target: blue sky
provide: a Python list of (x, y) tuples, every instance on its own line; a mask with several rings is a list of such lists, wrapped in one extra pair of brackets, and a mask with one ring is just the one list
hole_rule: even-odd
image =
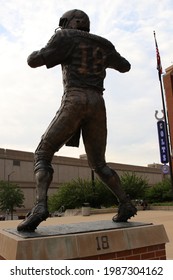
[[(45, 66), (33, 69), (28, 66), (26, 61), (29, 54), (33, 51), (42, 48), (50, 38), (58, 26), (59, 19), (64, 12), (76, 8), (84, 10), (90, 17), (92, 33), (105, 37), (113, 43), (118, 52), (131, 63), (132, 67), (130, 72), (122, 74), (113, 70), (108, 70), (104, 85), (106, 89), (104, 94), (107, 110), (108, 136), (107, 142), (106, 161), (145, 166), (153, 162), (160, 163), (160, 159), (155, 114), (155, 110), (161, 111), (162, 107), (160, 88), (156, 66), (156, 55), (153, 31), (155, 30), (161, 58), (163, 70), (173, 64), (173, 4), (172, 0), (148, 0), (144, 1), (134, 0), (94, 0), (78, 0), (74, 1), (68, 0), (30, 0), (26, 1), (20, 0), (0, 0), (1, 7), (0, 12), (0, 59), (1, 63), (0, 76), (0, 126), (1, 130), (0, 141), (0, 148), (21, 150), (34, 152), (45, 130), (59, 108), (63, 91), (61, 70), (60, 66), (47, 70)], [(81, 141), (80, 148), (64, 147), (56, 154), (62, 156), (78, 157), (86, 152)]]

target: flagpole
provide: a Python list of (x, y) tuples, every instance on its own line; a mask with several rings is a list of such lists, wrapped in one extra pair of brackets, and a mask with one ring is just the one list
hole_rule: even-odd
[(169, 165), (170, 172), (170, 176), (172, 189), (172, 194), (173, 192), (173, 177), (172, 164), (171, 153), (170, 148), (171, 150), (171, 144), (169, 139), (170, 139), (168, 131), (169, 124), (168, 120), (166, 107), (165, 102), (163, 87), (161, 73), (162, 75), (162, 69), (160, 57), (157, 43), (156, 39), (156, 35), (154, 30), (154, 36), (156, 48), (157, 61), (157, 65), (159, 80), (161, 92), (162, 103), (163, 107), (164, 119), (166, 125), (165, 126), (165, 130), (167, 145)]

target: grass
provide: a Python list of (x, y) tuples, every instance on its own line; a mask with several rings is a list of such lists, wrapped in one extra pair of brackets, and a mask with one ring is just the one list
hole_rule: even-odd
[(150, 204), (153, 206), (173, 206), (173, 202), (159, 202), (155, 203)]

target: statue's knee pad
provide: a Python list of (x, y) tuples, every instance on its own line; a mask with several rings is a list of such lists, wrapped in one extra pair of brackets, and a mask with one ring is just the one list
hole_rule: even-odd
[(105, 165), (105, 166), (97, 168), (95, 171), (98, 175), (102, 181), (108, 185), (113, 184), (120, 184), (120, 178), (118, 174), (114, 170), (109, 167), (110, 166)]
[(44, 160), (38, 160), (35, 164), (34, 168), (34, 172), (37, 173), (38, 171), (43, 170), (47, 171), (51, 174), (53, 174), (54, 171), (52, 167), (51, 163)]
[(105, 180), (111, 177), (115, 174), (115, 171), (110, 168), (109, 166), (105, 165), (101, 167), (97, 167), (95, 170), (95, 171), (102, 180)]

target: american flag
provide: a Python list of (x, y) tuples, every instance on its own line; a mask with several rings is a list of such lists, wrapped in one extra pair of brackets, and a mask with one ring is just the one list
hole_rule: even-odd
[(154, 32), (154, 37), (155, 41), (156, 51), (157, 64), (157, 68), (159, 76), (159, 79), (161, 79), (162, 69), (161, 60), (159, 51), (157, 43), (155, 31)]

